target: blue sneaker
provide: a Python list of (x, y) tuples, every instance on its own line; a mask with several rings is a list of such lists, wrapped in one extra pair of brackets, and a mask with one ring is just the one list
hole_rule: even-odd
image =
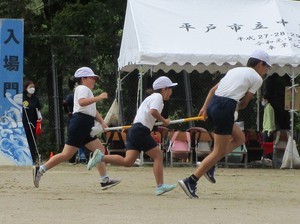
[(95, 166), (102, 161), (102, 159), (104, 155), (99, 149), (96, 149), (93, 153), (92, 157), (90, 158), (88, 163), (87, 165), (87, 169), (90, 170), (91, 170), (91, 168)]
[(177, 184), (173, 184), (171, 185), (167, 184), (163, 184), (159, 187), (156, 187), (156, 192), (155, 192), (157, 196), (161, 195), (174, 189), (177, 187)]
[(185, 178), (184, 180), (179, 180), (179, 184), (183, 190), (186, 194), (188, 196), (191, 198), (198, 198), (198, 195), (196, 195), (197, 185), (197, 183), (193, 184), (192, 185), (189, 181), (189, 178)]
[(204, 175), (209, 182), (214, 184), (215, 182), (216, 184), (216, 181), (214, 177), (215, 167), (215, 165), (209, 169)]

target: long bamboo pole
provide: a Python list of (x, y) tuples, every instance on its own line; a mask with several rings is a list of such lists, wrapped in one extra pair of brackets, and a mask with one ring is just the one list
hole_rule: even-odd
[[(170, 123), (171, 124), (181, 123), (186, 122), (198, 120), (203, 120), (203, 121), (205, 120), (203, 116), (198, 116), (199, 117), (182, 118), (184, 119), (171, 120)], [(104, 131), (112, 131), (125, 129), (129, 129), (131, 126), (132, 125), (127, 125), (125, 126), (121, 126), (105, 128)], [(156, 122), (155, 125), (156, 126), (162, 125), (164, 123), (160, 122)]]

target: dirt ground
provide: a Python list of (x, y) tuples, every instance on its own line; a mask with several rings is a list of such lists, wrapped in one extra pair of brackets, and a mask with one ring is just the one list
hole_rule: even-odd
[[(40, 224), (61, 223), (67, 224), (88, 223), (130, 224), (137, 223), (154, 224), (167, 223), (177, 224), (188, 223), (233, 224), (248, 224), (262, 223), (267, 224), (300, 223), (300, 170), (258, 169), (248, 169), (218, 168), (216, 172), (217, 184), (211, 184), (205, 178), (201, 179), (198, 185), (199, 199), (191, 199), (186, 196), (179, 186), (173, 191), (161, 196), (154, 196), (155, 185), (151, 167), (138, 167), (128, 168), (109, 166), (108, 170), (111, 177), (122, 177), (122, 183), (115, 187), (105, 191), (100, 189), (96, 170), (87, 171), (85, 165), (80, 164), (74, 165), (62, 164), (47, 172), (43, 177), (40, 184), (40, 188), (36, 189), (33, 185), (31, 167), (0, 166), (0, 223), (5, 224), (42, 223)], [(165, 183), (174, 183), (190, 174), (195, 169), (192, 167), (165, 168)]]

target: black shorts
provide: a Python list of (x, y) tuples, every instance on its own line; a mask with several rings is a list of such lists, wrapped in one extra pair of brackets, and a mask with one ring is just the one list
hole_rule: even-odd
[(91, 129), (94, 125), (95, 118), (89, 115), (88, 115), (81, 113), (74, 113), (71, 118), (68, 126), (67, 133), (67, 137), (66, 144), (77, 147), (82, 147), (86, 144), (96, 139), (98, 138), (96, 136), (92, 137), (90, 135)]
[(126, 148), (127, 150), (131, 150), (144, 151), (145, 152), (157, 146), (157, 144), (150, 134), (150, 129), (140, 123), (134, 123), (128, 131), (126, 138)]
[(234, 122), (234, 114), (236, 107), (237, 103), (235, 100), (228, 98), (214, 95), (207, 109), (207, 111), (208, 121), (212, 123), (213, 127), (215, 133), (221, 135), (231, 135), (232, 133)]

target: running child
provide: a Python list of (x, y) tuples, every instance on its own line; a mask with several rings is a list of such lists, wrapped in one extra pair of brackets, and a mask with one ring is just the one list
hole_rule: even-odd
[[(214, 149), (202, 162), (195, 172), (191, 176), (179, 181), (179, 184), (185, 193), (191, 198), (199, 198), (196, 193), (198, 180), (221, 159), (226, 155), (232, 152), (236, 148), (244, 143), (245, 139), (244, 133), (242, 131), (234, 122), (234, 114), (236, 109), (240, 110), (245, 108), (256, 92), (262, 85), (264, 76), (270, 68), (269, 55), (265, 52), (261, 50), (255, 50), (247, 62), (247, 67), (240, 67), (231, 69), (227, 73), (209, 92), (203, 106), (199, 112), (199, 116), (208, 117), (208, 121), (212, 122), (214, 133)], [(215, 182), (214, 175), (207, 176), (212, 179), (211, 182)]]
[[(107, 98), (108, 97), (106, 91), (95, 97), (92, 92), (96, 81), (99, 80), (99, 76), (95, 75), (91, 69), (87, 67), (82, 67), (77, 70), (74, 75), (79, 85), (75, 88), (74, 97), (74, 103), (73, 114), (68, 124), (67, 137), (66, 143), (61, 153), (55, 155), (51, 158), (42, 166), (33, 166), (33, 178), (34, 186), (38, 189), (41, 177), (45, 172), (59, 164), (70, 159), (77, 152), (79, 148), (84, 146), (93, 152), (97, 149), (104, 152), (106, 150), (98, 138), (90, 135), (91, 130), (95, 123), (95, 120), (101, 124), (103, 128), (108, 128), (102, 117), (96, 108), (96, 103)], [(120, 183), (120, 179), (112, 179), (107, 175), (105, 163), (99, 163), (96, 167), (100, 176), (100, 184), (103, 190), (105, 190)]]
[(164, 184), (163, 175), (163, 155), (157, 144), (150, 134), (156, 121), (157, 120), (163, 123), (164, 126), (169, 126), (170, 120), (160, 116), (164, 105), (163, 100), (168, 101), (172, 93), (172, 88), (178, 84), (172, 82), (167, 76), (162, 76), (154, 81), (153, 86), (154, 93), (153, 93), (145, 99), (139, 107), (133, 123), (127, 134), (126, 143), (126, 153), (125, 157), (118, 155), (104, 155), (100, 150), (96, 150), (89, 162), (87, 167), (89, 170), (100, 162), (110, 163), (116, 165), (128, 167), (133, 166), (136, 160), (142, 151), (154, 160), (153, 171), (156, 182), (156, 186), (155, 195), (161, 195), (174, 189), (178, 185), (174, 184), (170, 185), (168, 184)]

